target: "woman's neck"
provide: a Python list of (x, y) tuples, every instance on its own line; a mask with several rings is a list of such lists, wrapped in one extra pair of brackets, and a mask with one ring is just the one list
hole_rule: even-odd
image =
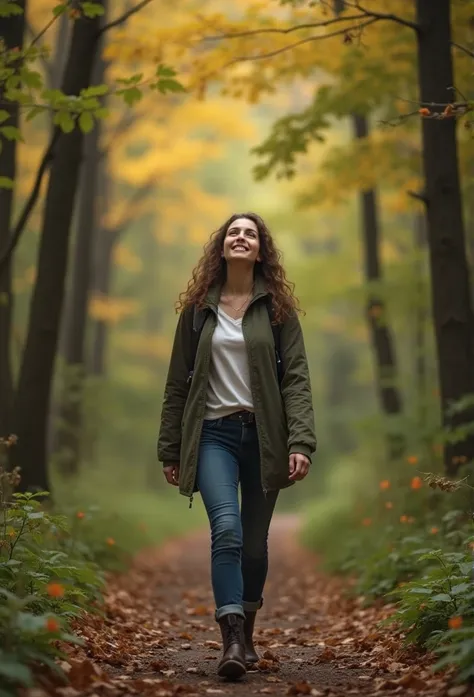
[(227, 274), (224, 286), (224, 291), (232, 295), (248, 295), (251, 291), (254, 284), (254, 271), (252, 265), (244, 268), (240, 265), (236, 268), (235, 266), (229, 265), (227, 267)]

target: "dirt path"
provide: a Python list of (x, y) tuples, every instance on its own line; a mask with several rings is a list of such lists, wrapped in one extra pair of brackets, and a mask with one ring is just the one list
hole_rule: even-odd
[(387, 609), (364, 609), (361, 602), (347, 597), (342, 583), (319, 572), (314, 557), (297, 547), (296, 536), (297, 520), (290, 516), (276, 516), (270, 540), (271, 566), (264, 607), (260, 614), (257, 633), (258, 649), (263, 657), (257, 670), (249, 672), (241, 683), (230, 684), (217, 679), (215, 672), (220, 653), (220, 635), (213, 617), (213, 604), (209, 581), (209, 549), (207, 533), (201, 531), (160, 549), (142, 553), (127, 574), (113, 580), (108, 591), (106, 619), (90, 619), (80, 627), (87, 648), (71, 656), (70, 674), (72, 686), (58, 691), (61, 697), (143, 695), (153, 697), (171, 697), (182, 694), (211, 695), (225, 694), (240, 697), (257, 694), (286, 695), (385, 695), (401, 693), (437, 696), (450, 694), (443, 681), (429, 672), (429, 658), (402, 652), (400, 638), (389, 629), (379, 630), (375, 624), (386, 615)]

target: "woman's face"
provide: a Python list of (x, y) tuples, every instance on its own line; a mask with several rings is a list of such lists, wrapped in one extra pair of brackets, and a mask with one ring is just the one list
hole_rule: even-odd
[(260, 260), (260, 243), (257, 225), (252, 220), (245, 218), (238, 218), (231, 223), (228, 228), (224, 239), (222, 255), (228, 263), (235, 261), (246, 261), (253, 264)]

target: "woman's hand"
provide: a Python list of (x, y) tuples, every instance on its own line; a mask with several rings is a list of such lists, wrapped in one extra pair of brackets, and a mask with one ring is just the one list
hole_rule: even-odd
[(289, 479), (294, 481), (298, 481), (304, 479), (308, 473), (310, 464), (310, 461), (307, 456), (299, 453), (294, 453), (289, 456)]
[(171, 464), (168, 464), (162, 468), (167, 482), (172, 485), (177, 486), (179, 485), (179, 470), (180, 468), (179, 463), (175, 463)]

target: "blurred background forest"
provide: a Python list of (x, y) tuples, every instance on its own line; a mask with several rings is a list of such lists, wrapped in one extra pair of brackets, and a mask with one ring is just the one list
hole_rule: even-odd
[[(474, 246), (474, 142), (472, 134), (474, 7), (472, 0), (445, 2), (433, 38), (417, 44), (415, 10), (429, 13), (428, 3), (387, 0), (382, 3), (332, 2), (168, 2), (15, 2), (1, 2), (6, 108), (2, 113), (1, 194), (1, 432), (18, 435), (12, 462), (22, 467), (23, 487), (51, 489), (57, 499), (98, 504), (154, 534), (196, 523), (196, 512), (187, 513), (186, 502), (165, 486), (155, 449), (162, 394), (176, 318), (174, 302), (184, 287), (210, 233), (235, 211), (255, 210), (267, 221), (276, 238), (305, 313), (303, 324), (313, 383), (319, 450), (310, 478), (282, 496), (281, 508), (308, 505), (321, 522), (354, 511), (400, 463), (443, 472), (443, 445), (448, 441), (447, 471), (470, 460), (467, 418), (448, 423), (464, 430), (450, 441), (442, 427), (441, 406), (471, 394), (472, 339), (469, 284)], [(446, 365), (458, 366), (441, 387), (435, 324), (441, 333), (450, 316), (463, 325), (445, 337)], [(426, 219), (427, 190), (436, 197), (445, 173), (449, 192), (437, 221)], [(430, 251), (443, 243), (438, 231), (448, 228), (447, 257), (430, 262)], [(434, 275), (443, 292), (434, 315), (430, 287)], [(15, 83), (15, 52), (25, 51), (24, 71)], [(106, 28), (94, 42), (80, 25)], [(426, 182), (426, 168), (436, 169), (434, 182)], [(26, 11), (9, 15), (12, 4)]]

